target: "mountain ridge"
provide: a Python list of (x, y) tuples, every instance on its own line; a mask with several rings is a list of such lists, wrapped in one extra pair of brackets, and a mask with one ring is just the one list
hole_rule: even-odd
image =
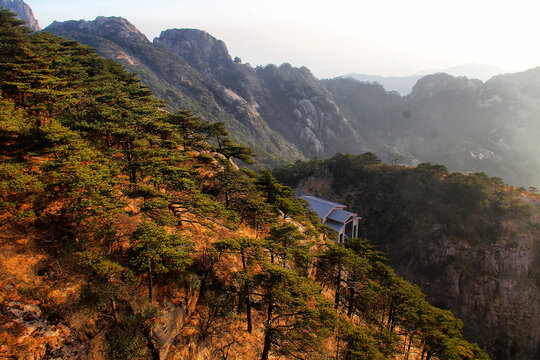
[[(234, 136), (242, 141), (252, 141), (252, 134), (260, 133), (259, 140), (250, 142), (262, 156), (263, 163), (275, 155), (274, 163), (314, 157), (325, 158), (339, 152), (360, 153), (374, 151), (384, 162), (397, 162), (414, 166), (422, 162), (443, 163), (452, 170), (464, 172), (486, 172), (518, 186), (540, 186), (540, 163), (535, 158), (539, 151), (531, 135), (540, 132), (540, 126), (534, 119), (540, 99), (540, 91), (527, 80), (528, 72), (521, 76), (500, 75), (487, 82), (440, 73), (425, 76), (418, 80), (410, 95), (404, 96), (387, 91), (380, 85), (342, 78), (319, 80), (305, 67), (295, 68), (288, 64), (252, 67), (232, 59), (225, 44), (206, 32), (195, 29), (171, 29), (165, 31), (151, 43), (145, 39), (137, 39), (128, 44), (113, 33), (93, 42), (85, 38), (84, 31), (59, 23), (48, 30), (96, 47), (100, 53), (123, 62), (130, 71), (138, 72), (162, 100), (167, 100), (170, 106), (177, 108), (186, 107), (200, 115), (214, 121), (221, 119), (231, 125)], [(162, 60), (157, 57), (169, 57), (169, 63), (177, 63), (178, 70), (163, 71)], [(520, 126), (511, 126), (504, 121), (517, 116), (522, 118)], [(118, 43), (115, 51), (107, 51), (107, 45), (99, 43), (112, 40)], [(146, 59), (135, 64), (132, 60), (144, 53)], [(500, 107), (499, 98), (507, 107)], [(190, 84), (200, 84), (190, 90)]]
[(388, 91), (397, 91), (400, 95), (405, 96), (409, 95), (418, 80), (427, 75), (443, 73), (456, 77), (467, 77), (486, 81), (493, 77), (505, 73), (502, 69), (495, 65), (471, 63), (444, 69), (437, 69), (422, 71), (414, 74), (402, 76), (388, 76), (374, 75), (355, 73), (350, 73), (340, 76), (345, 78), (349, 77), (364, 82), (375, 82), (380, 84)]
[[(130, 36), (119, 36), (122, 29), (137, 29), (126, 20), (118, 18), (99, 18), (99, 24), (95, 21), (84, 21), (56, 22), (50, 26), (46, 30), (94, 47), (102, 56), (114, 59), (122, 63), (129, 70), (137, 73), (150, 87), (159, 98), (166, 100), (170, 110), (188, 109), (210, 121), (223, 121), (230, 127), (234, 137), (253, 147), (264, 162), (272, 164), (282, 161), (276, 153), (287, 159), (303, 158), (294, 145), (284, 140), (281, 135), (275, 132), (262, 120), (256, 108), (211, 77), (203, 76), (189, 65), (182, 57), (159, 44), (154, 44), (137, 31)], [(106, 26), (106, 31), (100, 30), (101, 26)], [(118, 31), (114, 31), (114, 27), (119, 27)], [(109, 36), (103, 37), (104, 32)]]

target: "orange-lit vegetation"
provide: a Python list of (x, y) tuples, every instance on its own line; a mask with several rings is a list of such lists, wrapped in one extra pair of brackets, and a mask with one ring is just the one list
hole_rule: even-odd
[(412, 358), (410, 347), (420, 349), (414, 356), (425, 359), (482, 359), (488, 357), (475, 345), (462, 340), (461, 323), (446, 311), (428, 305), (419, 289), (396, 276), (379, 253), (366, 240), (358, 239), (343, 247), (325, 241), (323, 226), (296, 201), (291, 189), (277, 182), (270, 172), (238, 169), (230, 159), (252, 162), (252, 151), (231, 141), (222, 123), (206, 123), (189, 112), (167, 113), (144, 85), (114, 62), (100, 58), (89, 48), (46, 33), (30, 34), (8, 11), (0, 11), (0, 158), (0, 187), (2, 322), (0, 355), (20, 357), (25, 351), (38, 357), (138, 359), (153, 358), (256, 358), (355, 359)]

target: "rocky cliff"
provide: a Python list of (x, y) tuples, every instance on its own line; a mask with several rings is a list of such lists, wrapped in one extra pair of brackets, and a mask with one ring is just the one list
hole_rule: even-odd
[(128, 69), (138, 72), (142, 78), (159, 97), (168, 101), (170, 108), (188, 108), (206, 118), (225, 121), (239, 140), (254, 146), (265, 164), (272, 157), (290, 160), (313, 156), (327, 157), (337, 152), (355, 152), (368, 150), (362, 139), (343, 114), (326, 89), (307, 68), (295, 68), (287, 64), (254, 68), (238, 59), (233, 60), (223, 42), (202, 31), (194, 29), (174, 29), (165, 31), (150, 44), (127, 20), (116, 18), (98, 18), (94, 21), (73, 21), (52, 24), (46, 30), (93, 46), (103, 55), (124, 63)]
[(184, 58), (190, 66), (205, 75), (219, 78), (220, 73), (232, 70), (234, 65), (230, 55), (224, 42), (215, 38), (206, 32), (195, 29), (170, 29), (162, 32), (160, 36), (154, 39), (154, 43), (159, 44), (171, 50)]
[(120, 17), (105, 17), (101, 16), (92, 21), (80, 20), (74, 20), (63, 22), (59, 22), (55, 21), (46, 28), (46, 30), (52, 32), (59, 31), (88, 33), (96, 36), (114, 39), (130, 39), (136, 41), (148, 41), (145, 35), (140, 32), (135, 26), (125, 19)]
[(431, 230), (421, 238), (407, 236), (385, 244), (379, 243), (390, 255), (391, 260), (397, 271), (420, 286), (434, 304), (449, 309), (464, 320), (464, 335), (477, 342), (491, 354), (494, 359), (537, 359), (540, 354), (540, 235), (537, 222), (536, 228), (519, 227), (509, 222), (503, 226), (494, 243), (480, 244), (474, 240), (470, 241), (461, 236), (448, 236), (444, 230), (449, 224), (434, 223)]
[(0, 0), (0, 7), (7, 9), (17, 14), (18, 18), (22, 19), (22, 20), (26, 21), (28, 27), (33, 31), (40, 31), (41, 29), (37, 20), (34, 16), (32, 9), (22, 0)]
[[(399, 260), (402, 271), (410, 273), (410, 277), (414, 279), (436, 304), (445, 306), (465, 319), (464, 333), (470, 338), (474, 338), (482, 346), (487, 349), (499, 359), (528, 359), (537, 358), (540, 354), (540, 294), (538, 286), (538, 244), (539, 234), (519, 234), (506, 241), (502, 240), (481, 248), (463, 244), (463, 239), (449, 238), (437, 234), (436, 226), (429, 243), (420, 249), (418, 254), (408, 260), (414, 263), (414, 270), (404, 269), (405, 261)], [(442, 277), (433, 278), (426, 269), (441, 269)], [(399, 254), (393, 251), (393, 259), (399, 259)]]
[(271, 65), (255, 68), (242, 64), (239, 60), (233, 61), (224, 43), (203, 31), (192, 29), (173, 29), (162, 32), (159, 38), (154, 39), (154, 43), (162, 45), (184, 58), (196, 70), (219, 81), (222, 85), (232, 90), (257, 109), (269, 126), (299, 148), (306, 157), (328, 157), (339, 151), (346, 152), (356, 152), (366, 148), (356, 133), (324, 87), (307, 68), (295, 68), (288, 64), (277, 66)]

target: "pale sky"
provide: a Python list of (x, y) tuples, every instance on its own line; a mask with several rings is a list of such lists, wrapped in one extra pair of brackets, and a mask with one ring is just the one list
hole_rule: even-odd
[(333, 77), (352, 72), (390, 76), (408, 75), (428, 69), (442, 69), (469, 63), (482, 63), (496, 65), (507, 71), (518, 71), (540, 66), (540, 47), (537, 42), (540, 31), (540, 2), (531, 0), (367, 0), (181, 0), (94, 0), (90, 1), (60, 0), (25, 0), (32, 8), (41, 26), (45, 27), (53, 21), (86, 19), (91, 21), (97, 16), (122, 16), (130, 21), (151, 40), (163, 30), (171, 28), (194, 28), (205, 30), (215, 37), (224, 41), (233, 57), (237, 56), (253, 65), (290, 63), (295, 66), (306, 66), (319, 78)]

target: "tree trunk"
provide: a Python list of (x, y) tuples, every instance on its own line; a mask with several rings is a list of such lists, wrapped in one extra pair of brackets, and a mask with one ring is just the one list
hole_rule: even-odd
[(115, 324), (118, 324), (119, 322), (116, 307), (116, 301), (115, 296), (113, 296), (110, 301), (111, 304), (112, 314)]
[(148, 283), (149, 297), (149, 301), (152, 302), (152, 297), (153, 299), (152, 293), (153, 285), (152, 274), (152, 270), (151, 261), (152, 260), (148, 259)]
[(395, 314), (395, 306), (393, 300), (390, 305), (390, 309), (388, 314), (387, 327), (389, 329), (393, 329), (393, 323)]
[(409, 341), (406, 353), (406, 357), (405, 360), (408, 360), (409, 359), (410, 351), (412, 343), (414, 337), (414, 333), (410, 335)]
[(351, 287), (350, 289), (349, 306), (347, 316), (350, 318), (352, 318), (354, 311), (354, 304), (355, 292), (354, 287)]
[(271, 343), (271, 329), (267, 329), (267, 331), (265, 334), (264, 344), (263, 351), (261, 356), (261, 360), (268, 360), (270, 347)]
[(339, 306), (340, 291), (341, 283), (341, 279), (342, 267), (340, 264), (338, 267), (338, 272), (336, 277), (336, 281), (335, 300), (335, 304), (334, 306), (336, 310), (337, 310)]
[(245, 300), (246, 308), (247, 325), (247, 329), (248, 333), (252, 333), (252, 327), (253, 329), (252, 323), (251, 304), (251, 302), (249, 294), (246, 294)]
[(272, 317), (273, 307), (272, 303), (270, 302), (268, 306), (267, 314), (267, 318), (265, 328), (265, 334), (263, 351), (261, 356), (261, 360), (268, 360), (269, 354), (270, 349), (272, 341), (272, 335), (271, 321)]
[(136, 184), (137, 182), (137, 173), (135, 169), (136, 168), (132, 168), (131, 172), (131, 176), (130, 177), (132, 181), (133, 184)]

